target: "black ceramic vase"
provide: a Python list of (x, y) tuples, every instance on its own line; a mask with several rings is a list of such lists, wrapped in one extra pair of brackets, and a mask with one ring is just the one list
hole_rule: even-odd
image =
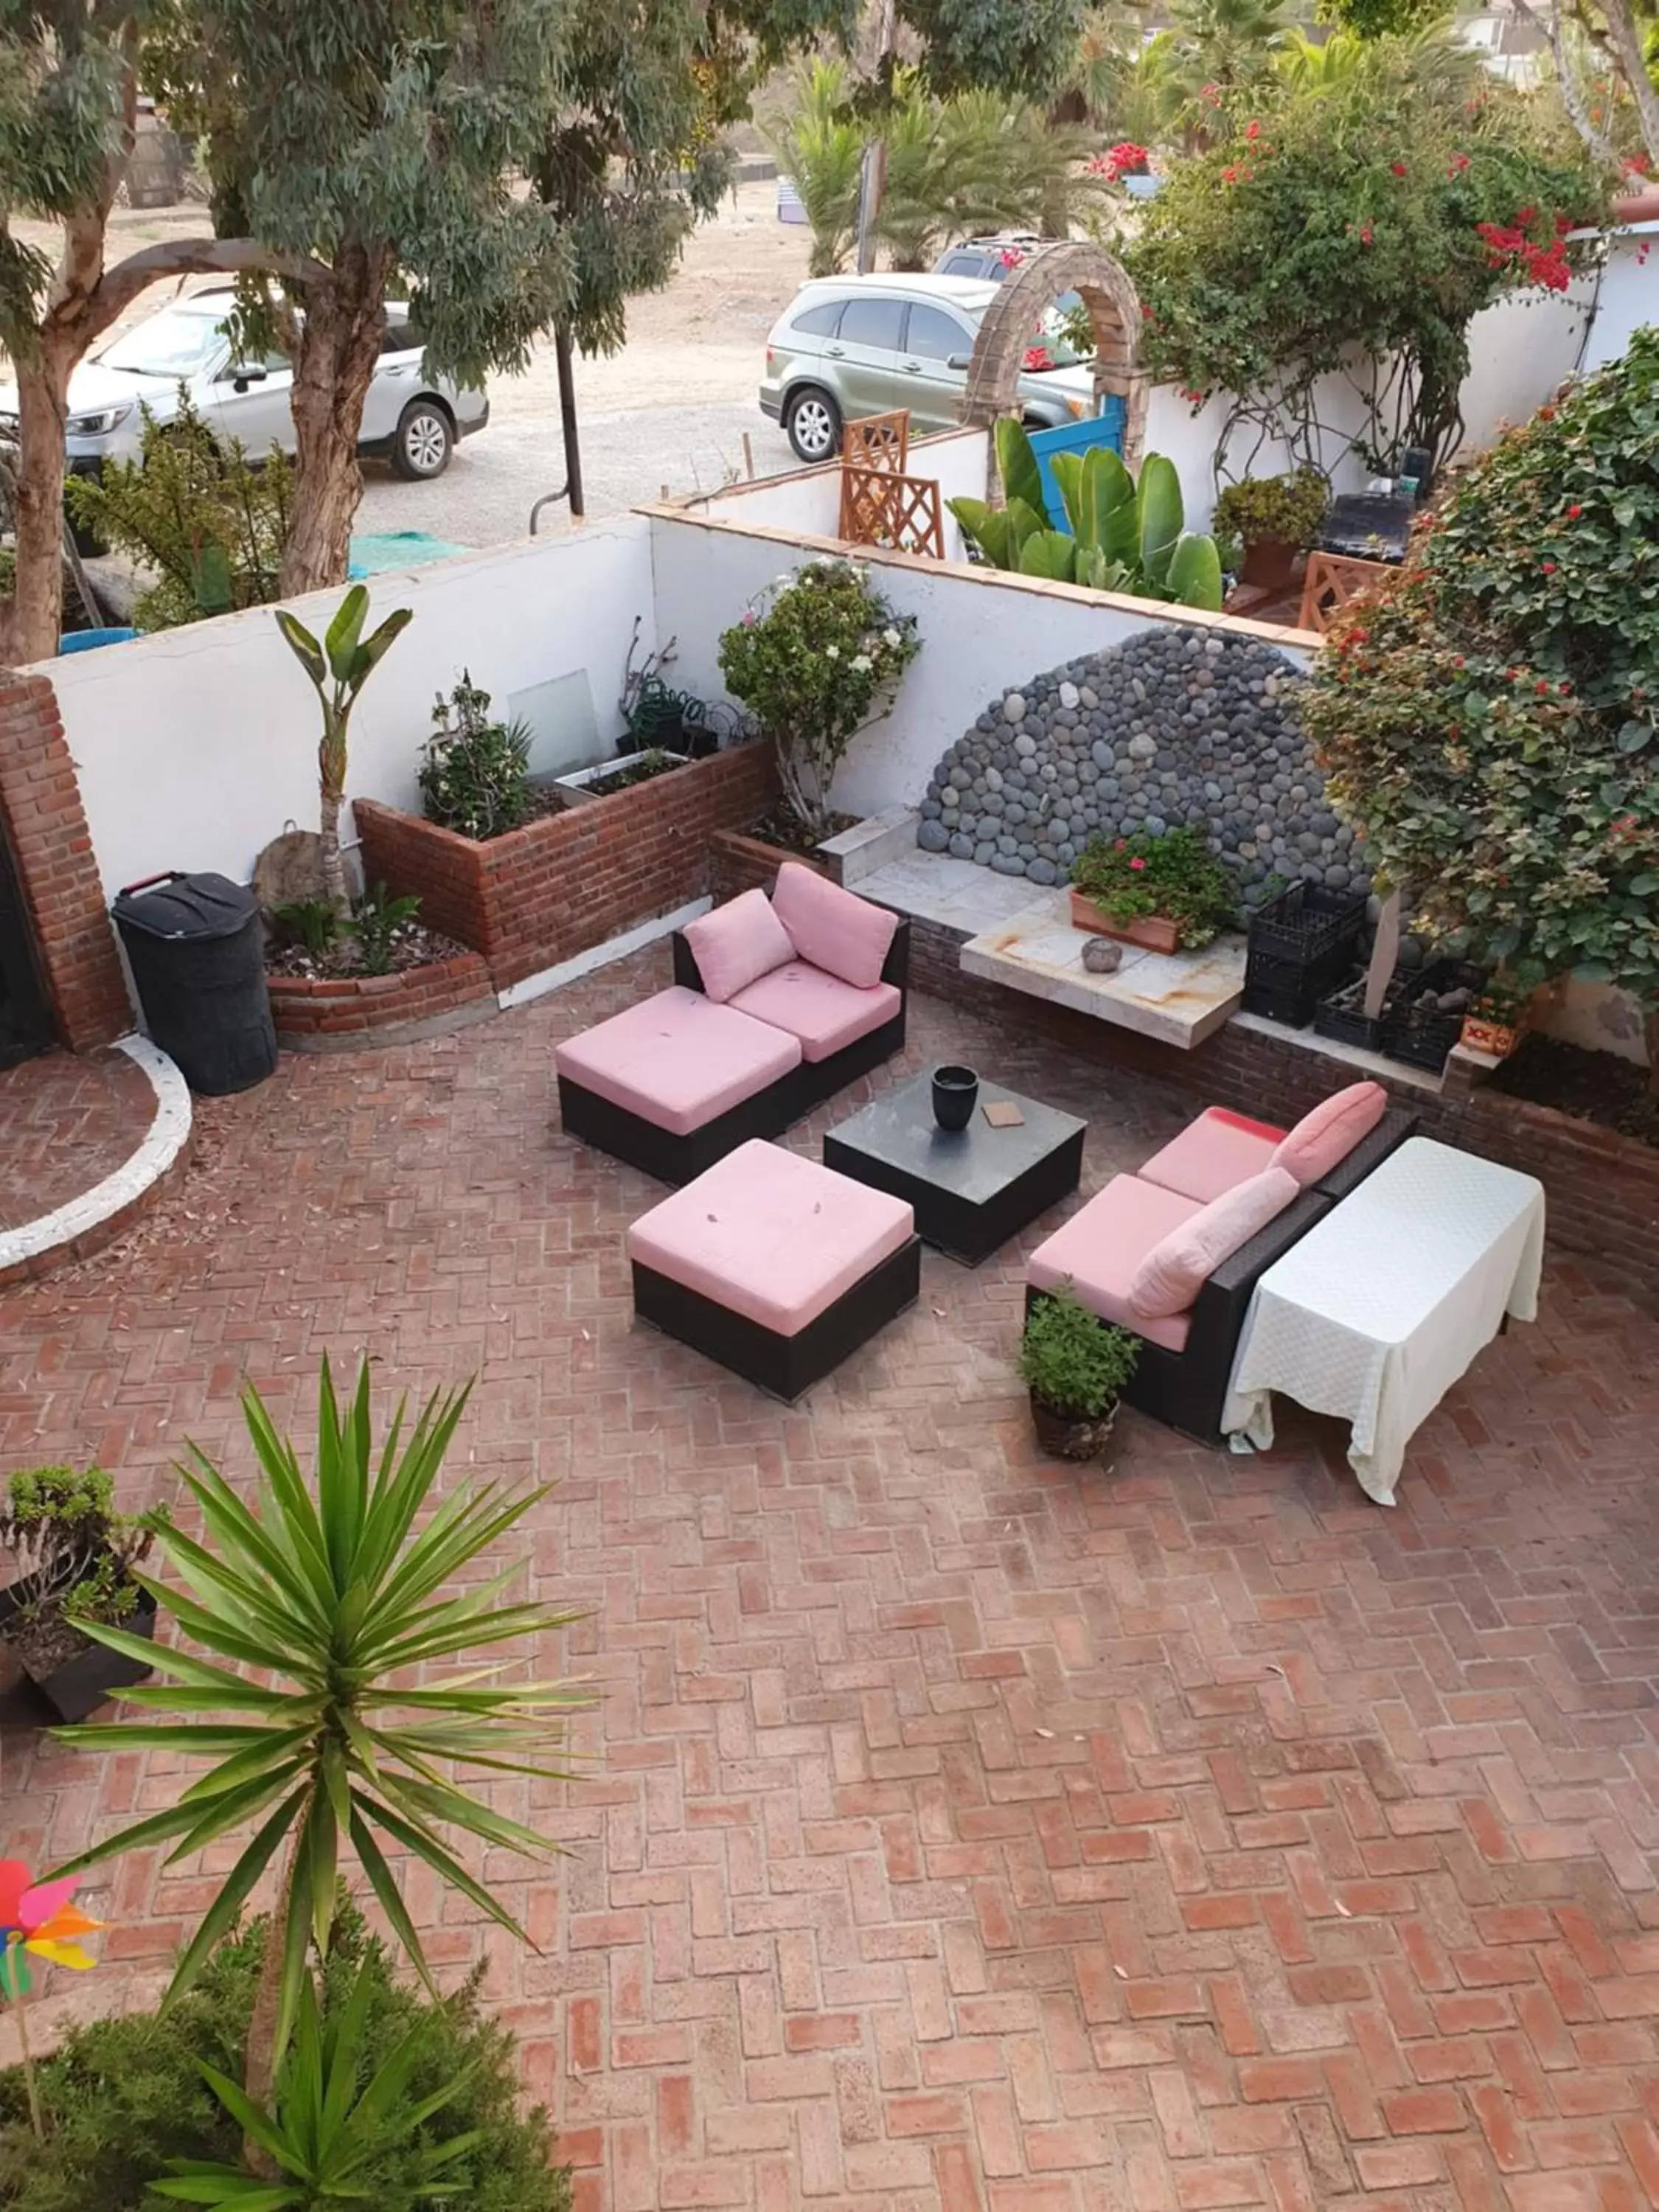
[(936, 1122), (942, 1130), (958, 1133), (967, 1127), (975, 1106), (979, 1081), (975, 1072), (963, 1066), (948, 1065), (935, 1069), (933, 1080), (933, 1107)]

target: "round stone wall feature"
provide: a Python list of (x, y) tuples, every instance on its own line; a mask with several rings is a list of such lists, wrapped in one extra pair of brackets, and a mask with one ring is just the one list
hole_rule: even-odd
[(1333, 812), (1297, 716), (1300, 672), (1267, 641), (1171, 623), (1149, 627), (1119, 645), (1048, 671), (997, 696), (939, 763), (921, 805), (920, 844), (1044, 886), (1066, 881), (1072, 863), (1092, 837), (1187, 826), (1200, 828), (1237, 881), (1242, 903), (1254, 905), (1284, 881), (1303, 878), (1337, 890), (1370, 891), (1370, 880), (1350, 830)]

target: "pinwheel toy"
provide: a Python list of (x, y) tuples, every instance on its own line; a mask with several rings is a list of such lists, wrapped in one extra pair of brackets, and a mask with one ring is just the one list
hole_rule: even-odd
[(78, 1877), (71, 1875), (46, 1884), (32, 1885), (28, 1869), (21, 1861), (0, 1859), (0, 1996), (15, 2003), (28, 1994), (31, 1987), (29, 1954), (57, 1965), (80, 1970), (90, 1969), (95, 1962), (75, 1939), (103, 1926), (70, 1903), (78, 1886)]

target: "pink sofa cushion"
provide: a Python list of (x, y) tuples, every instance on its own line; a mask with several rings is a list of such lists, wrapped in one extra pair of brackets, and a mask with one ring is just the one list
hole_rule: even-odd
[(1205, 1205), (1268, 1166), (1285, 1131), (1218, 1108), (1211, 1108), (1135, 1171), (1140, 1177)]
[(1300, 1188), (1295, 1178), (1282, 1168), (1270, 1167), (1215, 1199), (1170, 1230), (1141, 1260), (1128, 1286), (1130, 1311), (1151, 1322), (1184, 1313), (1193, 1305), (1208, 1277), (1296, 1199)]
[(1383, 1117), (1389, 1108), (1388, 1092), (1376, 1082), (1364, 1081), (1353, 1085), (1325, 1100), (1301, 1119), (1283, 1139), (1273, 1155), (1273, 1164), (1289, 1171), (1304, 1188), (1315, 1184), (1334, 1170)]
[(756, 887), (687, 925), (684, 933), (695, 957), (706, 994), (716, 1003), (728, 1002), (748, 986), (793, 957), (793, 945), (763, 891)]
[(801, 1064), (801, 1048), (795, 1037), (689, 989), (675, 986), (556, 1047), (556, 1071), (599, 1097), (673, 1134), (685, 1135), (760, 1091)]
[(861, 990), (804, 961), (792, 959), (751, 984), (730, 1001), (738, 1010), (776, 1026), (799, 1039), (807, 1063), (820, 1062), (892, 1019), (902, 1005), (902, 993), (892, 984), (882, 982)]
[(1191, 1322), (1188, 1314), (1152, 1318), (1131, 1310), (1129, 1286), (1144, 1257), (1166, 1237), (1202, 1210), (1196, 1202), (1125, 1174), (1115, 1178), (1035, 1250), (1027, 1264), (1026, 1280), (1039, 1289), (1055, 1290), (1069, 1278), (1078, 1299), (1097, 1315), (1176, 1353), (1184, 1349)]
[(909, 1240), (915, 1230), (910, 1204), (867, 1188), (779, 1146), (751, 1139), (634, 1223), (627, 1234), (629, 1258), (781, 1335), (793, 1336)]
[(899, 921), (896, 915), (861, 899), (797, 862), (787, 862), (780, 868), (773, 894), (773, 907), (799, 957), (858, 988), (870, 988), (878, 984)]

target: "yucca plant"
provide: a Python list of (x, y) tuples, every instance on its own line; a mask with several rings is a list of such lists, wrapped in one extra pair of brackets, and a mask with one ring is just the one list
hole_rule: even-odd
[(321, 642), (284, 608), (273, 610), (281, 632), (315, 688), (322, 713), (323, 733), (319, 750), (321, 859), (324, 892), (342, 918), (350, 910), (338, 837), (339, 812), (344, 796), (349, 719), (362, 684), (414, 616), (410, 608), (395, 610), (366, 641), (362, 635), (370, 604), (368, 588), (358, 583), (345, 594)]
[(547, 1494), (547, 1487), (460, 1486), (428, 1509), (471, 1386), (429, 1399), (407, 1437), (404, 1403), (376, 1454), (367, 1362), (343, 1408), (323, 1362), (314, 1484), (251, 1388), (242, 1405), (261, 1474), (251, 1504), (199, 1451), (178, 1470), (202, 1513), (202, 1540), (167, 1528), (156, 1541), (190, 1594), (136, 1576), (169, 1608), (186, 1638), (231, 1667), (90, 1620), (76, 1623), (94, 1639), (149, 1661), (172, 1682), (122, 1692), (124, 1700), (180, 1718), (62, 1729), (66, 1742), (117, 1752), (147, 1747), (214, 1763), (173, 1804), (133, 1824), (58, 1869), (63, 1873), (149, 1845), (171, 1842), (173, 1864), (225, 1834), (258, 1823), (174, 1971), (168, 2002), (188, 1988), (285, 1842), (289, 1848), (248, 2040), (248, 2094), (265, 2098), (307, 1984), (307, 1948), (327, 1948), (342, 1844), (349, 1844), (396, 1936), (429, 1988), (436, 1989), (381, 1840), (421, 1861), (501, 1927), (525, 1937), (516, 1919), (447, 1846), (441, 1829), (534, 1856), (555, 1846), (445, 1778), (449, 1765), (540, 1778), (568, 1778), (547, 1757), (565, 1711), (586, 1701), (568, 1685), (501, 1682), (500, 1664), (416, 1681), (420, 1669), (562, 1627), (577, 1616), (538, 1603), (502, 1601), (525, 1561), (471, 1582), (473, 1564)]
[[(208, 2063), (199, 2065), (202, 2077), (271, 2171), (260, 2175), (217, 2162), (173, 2159), (170, 2175), (149, 2185), (157, 2196), (226, 2212), (320, 2212), (320, 2208), (365, 2199), (364, 2173), (394, 2145), (412, 2144), (422, 2125), (464, 2092), (475, 2069), (465, 2069), (426, 2097), (410, 2104), (405, 2096), (431, 2032), (430, 2020), (416, 2023), (358, 2093), (373, 1978), (362, 1968), (343, 2010), (324, 2021), (309, 1976), (301, 1988), (294, 2039), (278, 2070), (274, 2099), (268, 2109)], [(453, 2193), (445, 2177), (481, 2138), (475, 2129), (414, 2151), (411, 2194), (437, 2197)]]

